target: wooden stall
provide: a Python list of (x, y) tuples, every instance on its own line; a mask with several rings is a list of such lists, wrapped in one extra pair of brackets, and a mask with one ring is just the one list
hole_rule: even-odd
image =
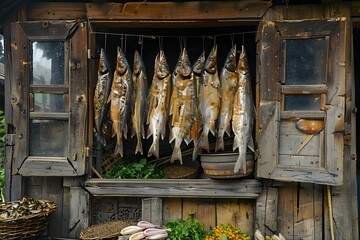
[[(6, 172), (5, 196), (8, 202), (26, 196), (48, 199), (59, 205), (45, 234), (53, 239), (78, 239), (81, 231), (90, 226), (114, 220), (146, 220), (160, 225), (181, 218), (185, 219), (191, 214), (202, 223), (207, 231), (222, 223), (232, 223), (252, 237), (257, 229), (268, 235), (281, 233), (287, 239), (359, 239), (356, 157), (356, 117), (355, 94), (359, 91), (354, 80), (359, 77), (355, 73), (358, 42), (353, 41), (353, 31), (359, 28), (360, 1), (304, 1), (301, 5), (294, 1), (138, 1), (47, 1), (5, 0), (0, 3), (0, 28), (4, 36), (5, 62)], [(246, 50), (255, 109), (253, 135), (255, 148), (250, 154), (253, 161), (252, 170), (242, 177), (209, 178), (201, 166), (197, 177), (186, 179), (107, 179), (102, 176), (119, 161), (129, 158), (154, 161), (172, 156), (173, 144), (169, 143), (169, 130), (159, 143), (160, 155), (147, 157), (153, 138), (142, 139), (144, 154), (135, 154), (136, 137), (123, 139), (123, 158), (113, 154), (117, 140), (111, 132), (112, 123), (108, 120), (107, 145), (101, 144), (96, 135), (94, 101), (101, 51), (105, 51), (113, 73), (117, 58), (117, 47), (122, 49), (131, 67), (134, 61), (134, 52), (138, 51), (142, 56), (146, 70), (149, 90), (154, 74), (154, 60), (160, 51), (164, 51), (171, 73), (175, 69), (181, 49), (186, 48), (192, 63), (204, 50), (207, 57), (213, 46), (217, 46), (217, 65), (219, 73), (233, 44), (237, 44), (236, 61), (240, 58), (242, 47)], [(191, 161), (184, 152), (192, 152), (194, 143), (180, 145), (185, 161)], [(236, 137), (232, 131), (224, 152), (238, 153), (231, 147)], [(214, 154), (215, 136), (209, 135), (210, 153)], [(201, 165), (201, 155), (194, 159)]]

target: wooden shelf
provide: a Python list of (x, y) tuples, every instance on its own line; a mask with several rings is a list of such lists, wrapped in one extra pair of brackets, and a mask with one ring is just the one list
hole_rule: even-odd
[(147, 180), (139, 179), (119, 179), (90, 179), (85, 182), (85, 187), (89, 192), (95, 196), (120, 196), (143, 197), (166, 197), (189, 198), (233, 198), (256, 199), (262, 190), (263, 187), (261, 182), (255, 179), (240, 179), (232, 180), (228, 179), (224, 180), (204, 179), (151, 179)]

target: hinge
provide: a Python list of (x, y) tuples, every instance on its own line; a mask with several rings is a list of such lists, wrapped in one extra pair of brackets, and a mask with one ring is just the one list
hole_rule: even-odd
[(90, 148), (89, 147), (85, 147), (85, 157), (89, 157), (90, 155)]

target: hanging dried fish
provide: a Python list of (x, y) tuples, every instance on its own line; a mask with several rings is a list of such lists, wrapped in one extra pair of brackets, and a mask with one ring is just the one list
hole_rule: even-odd
[(120, 154), (123, 158), (123, 135), (127, 140), (128, 129), (127, 122), (130, 108), (132, 88), (132, 75), (130, 67), (124, 53), (119, 46), (117, 49), (117, 62), (114, 74), (109, 101), (111, 102), (110, 111), (110, 117), (112, 121), (114, 133), (117, 137), (117, 141), (114, 152), (115, 155)]
[(241, 169), (245, 175), (246, 173), (246, 154), (248, 146), (254, 153), (254, 144), (252, 135), (253, 125), (255, 113), (255, 107), (252, 95), (249, 69), (248, 62), (244, 46), (242, 46), (242, 50), (239, 61), (237, 69), (239, 74), (239, 81), (238, 86), (236, 90), (235, 96), (233, 113), (232, 120), (232, 129), (235, 134), (233, 146), (233, 150), (239, 149), (239, 156), (236, 162), (234, 169), (234, 173), (238, 173)]
[(196, 160), (199, 151), (198, 150), (198, 142), (200, 135), (201, 127), (201, 123), (202, 121), (201, 116), (199, 112), (200, 94), (200, 82), (201, 74), (203, 70), (205, 62), (205, 51), (202, 52), (202, 53), (197, 59), (194, 63), (192, 67), (193, 71), (195, 87), (196, 91), (196, 107), (195, 118), (190, 130), (190, 134), (191, 140), (193, 140), (194, 147), (192, 156), (192, 160)]
[(132, 119), (131, 117), (132, 123), (132, 138), (135, 134), (137, 138), (137, 143), (135, 151), (135, 155), (137, 153), (143, 154), (142, 138), (145, 138), (145, 132), (144, 127), (146, 111), (146, 102), (147, 90), (148, 86), (147, 81), (146, 71), (144, 63), (138, 51), (135, 51), (134, 59), (133, 76), (132, 75), (134, 89), (133, 87), (132, 102)]
[(94, 97), (94, 105), (95, 135), (97, 141), (101, 143), (105, 146), (106, 142), (103, 133), (103, 125), (108, 113), (107, 102), (110, 93), (112, 81), (112, 75), (109, 63), (106, 56), (105, 52), (103, 48), (101, 48), (100, 53), (100, 58), (98, 70), (98, 78), (95, 90)]
[(175, 141), (173, 152), (171, 158), (171, 163), (178, 159), (182, 165), (181, 144), (185, 137), (187, 145), (190, 140), (190, 129), (193, 122), (194, 122), (196, 110), (196, 90), (194, 80), (194, 76), (192, 73), (192, 67), (186, 49), (184, 48), (181, 53), (179, 63), (175, 70), (176, 71), (173, 75), (173, 82), (174, 84), (172, 92), (171, 105), (171, 112), (172, 116), (170, 137), (169, 142)]
[(230, 136), (231, 131), (231, 127), (230, 122), (232, 117), (234, 98), (235, 93), (238, 81), (238, 74), (236, 70), (237, 67), (236, 62), (236, 45), (234, 45), (229, 52), (226, 59), (223, 67), (220, 73), (221, 87), (221, 104), (219, 116), (218, 121), (218, 132), (216, 142), (215, 151), (224, 150), (224, 142), (223, 137), (225, 132)]
[(154, 74), (149, 95), (149, 109), (147, 121), (149, 125), (148, 129), (147, 138), (153, 135), (153, 141), (148, 153), (148, 157), (153, 155), (159, 158), (159, 142), (160, 134), (162, 139), (166, 138), (165, 137), (166, 131), (166, 125), (169, 114), (169, 103), (171, 92), (171, 80), (170, 71), (164, 52), (160, 50), (160, 53), (156, 56), (154, 68)]
[(200, 95), (200, 104), (199, 111), (201, 115), (202, 119), (202, 133), (200, 138), (198, 147), (207, 150), (209, 153), (209, 145), (208, 136), (209, 130), (215, 137), (216, 133), (216, 121), (218, 117), (220, 105), (220, 81), (218, 73), (217, 64), (217, 46), (215, 45), (212, 49), (205, 63), (204, 69), (201, 76)]

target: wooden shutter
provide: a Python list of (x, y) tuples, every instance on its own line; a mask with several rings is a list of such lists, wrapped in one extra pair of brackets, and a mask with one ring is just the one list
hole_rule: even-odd
[[(11, 27), (12, 39), (11, 43), (13, 60), (12, 61), (11, 95), (12, 101), (14, 125), (16, 133), (16, 138), (12, 172), (27, 176), (76, 176), (85, 174), (86, 142), (87, 85), (87, 32), (86, 24), (73, 21), (37, 21), (35, 22), (20, 22), (12, 23)], [(56, 76), (50, 71), (50, 78), (64, 80), (59, 83), (42, 84), (34, 80), (37, 73), (34, 66), (35, 58), (34, 47), (37, 43), (50, 45), (58, 43), (63, 51), (60, 51), (61, 58), (55, 54), (48, 64), (61, 66), (59, 73), (60, 77)], [(58, 147), (64, 151), (56, 154), (51, 154), (51, 144), (54, 148)], [(63, 102), (61, 109), (51, 105), (59, 100)], [(42, 98), (45, 104), (40, 105), (35, 101)], [(37, 126), (48, 126), (42, 129), (37, 132)], [(44, 50), (42, 56), (46, 60)], [(42, 105), (46, 110), (40, 109)], [(54, 64), (55, 60), (60, 62)], [(60, 144), (58, 139), (62, 140)]]
[[(257, 165), (257, 177), (288, 181), (309, 182), (321, 184), (341, 185), (343, 181), (343, 153), (344, 143), (343, 139), (345, 100), (345, 45), (345, 18), (324, 20), (272, 21), (262, 22), (258, 45), (259, 63), (259, 73), (258, 92), (259, 96), (258, 111), (258, 143), (259, 153)], [(322, 42), (325, 50), (322, 58), (317, 59), (313, 61), (322, 61), (324, 65), (323, 79), (315, 79), (315, 84), (288, 84), (288, 76), (284, 72), (293, 70), (288, 65), (289, 60), (286, 51), (290, 41), (306, 40)], [(294, 102), (309, 98), (315, 99), (314, 110), (301, 109), (301, 103), (298, 110), (287, 107), (287, 102), (291, 97)], [(318, 132), (310, 133), (299, 128), (300, 119), (310, 122), (323, 122), (325, 127)], [(310, 66), (294, 66), (300, 71)], [(304, 53), (303, 49), (299, 49), (299, 59)], [(299, 74), (294, 77), (302, 79)], [(298, 64), (302, 64), (300, 59)]]

